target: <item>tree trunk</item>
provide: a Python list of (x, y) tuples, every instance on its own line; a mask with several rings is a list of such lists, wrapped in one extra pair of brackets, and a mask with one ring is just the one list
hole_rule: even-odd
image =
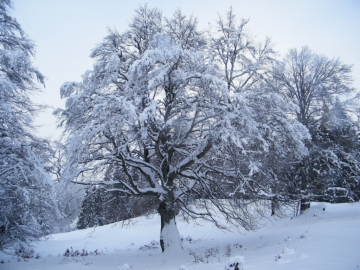
[(274, 198), (271, 198), (271, 216), (273, 216), (277, 213), (277, 209), (278, 211), (280, 207), (279, 204), (279, 203), (276, 197), (272, 197)]
[(305, 210), (306, 210), (310, 208), (310, 200), (308, 199), (301, 199), (300, 204), (300, 214), (303, 214)]
[(174, 200), (170, 193), (168, 197), (167, 195), (164, 200), (160, 202), (158, 210), (161, 218), (161, 224), (160, 243), (162, 251), (167, 253), (180, 254), (182, 251), (182, 247), (179, 233), (176, 225), (175, 216)]
[[(308, 195), (308, 176), (306, 168), (309, 168), (308, 159), (306, 158), (303, 164), (303, 168), (301, 170), (301, 194), (306, 195)], [(303, 214), (305, 210), (309, 209), (310, 207), (310, 199), (306, 198), (307, 199), (302, 198), (300, 202), (300, 214)]]

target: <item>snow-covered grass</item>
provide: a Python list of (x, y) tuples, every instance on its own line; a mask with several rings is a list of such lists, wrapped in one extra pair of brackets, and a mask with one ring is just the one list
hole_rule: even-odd
[[(0, 252), (0, 269), (47, 269), (77, 269), (102, 269), (143, 270), (147, 269), (168, 270), (174, 269), (201, 270), (217, 269), (222, 270), (233, 262), (244, 260), (244, 270), (255, 269), (277, 270), (286, 269), (329, 269), (333, 270), (352, 269), (360, 269), (360, 204), (336, 204), (314, 203), (302, 216), (279, 219), (271, 219), (259, 230), (242, 234), (221, 231), (208, 222), (186, 223), (178, 219), (177, 224), (183, 239), (184, 254), (175, 256), (162, 255), (159, 245), (160, 218), (156, 215), (152, 217), (142, 217), (134, 219), (127, 225), (119, 223), (100, 227), (52, 235), (46, 240), (36, 243), (34, 249), (36, 254), (40, 254), (40, 258), (24, 261)], [(63, 256), (68, 248), (73, 255), (77, 249), (80, 254), (87, 250), (88, 256)]]

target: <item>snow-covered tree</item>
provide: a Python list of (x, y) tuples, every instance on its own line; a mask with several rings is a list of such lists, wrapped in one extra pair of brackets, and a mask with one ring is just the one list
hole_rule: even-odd
[(247, 30), (248, 20), (242, 20), (239, 24), (231, 7), (227, 12), (225, 18), (219, 17), (214, 28), (210, 32), (210, 49), (214, 58), (222, 67), (224, 73), (223, 77), (227, 84), (229, 91), (237, 93), (242, 92), (249, 92), (257, 88), (260, 82), (266, 78), (270, 70), (270, 66), (275, 60), (276, 55), (273, 49), (270, 39), (267, 38), (264, 43), (256, 43)]
[(304, 47), (299, 51), (295, 49), (291, 49), (285, 57), (283, 61), (278, 63), (274, 70), (274, 77), (282, 88), (289, 99), (296, 103), (298, 108), (296, 112), (298, 120), (308, 128), (313, 135), (316, 131), (323, 116), (326, 106), (335, 102), (336, 98), (344, 94), (348, 94), (354, 91), (352, 87), (352, 76), (351, 78), (352, 67), (344, 64), (338, 59), (328, 59), (327, 57), (313, 53), (308, 47)]
[(199, 31), (197, 27), (198, 23), (197, 19), (192, 16), (188, 18), (182, 13), (180, 9), (175, 11), (175, 12), (172, 18), (165, 18), (164, 32), (170, 36), (173, 41), (177, 44), (181, 45), (182, 49), (187, 49), (196, 48), (198, 49), (205, 48), (206, 40), (203, 32)]
[(42, 107), (33, 103), (29, 96), (38, 91), (37, 82), (44, 84), (44, 76), (32, 65), (31, 58), (34, 53), (34, 43), (26, 35), (17, 21), (9, 15), (9, 11), (12, 7), (12, 2), (8, 0), (0, 0), (0, 127), (0, 250), (15, 248), (21, 245), (28, 245), (32, 241), (49, 232), (53, 215), (56, 211), (55, 203), (52, 198), (52, 183), (44, 166), (49, 160), (50, 148), (48, 142), (37, 138), (31, 133), (33, 129), (32, 120)]
[[(276, 65), (273, 71), (273, 77), (275, 80), (273, 87), (280, 89), (285, 95), (288, 100), (295, 103), (297, 107), (293, 113), (296, 114), (298, 120), (309, 129), (312, 138), (308, 141), (308, 145), (310, 152), (308, 156), (301, 160), (297, 168), (297, 172), (294, 177), (296, 181), (294, 188), (295, 195), (300, 195), (301, 201), (301, 213), (310, 206), (309, 200), (320, 193), (325, 186), (325, 177), (330, 177), (329, 172), (339, 171), (339, 164), (338, 155), (334, 152), (350, 154), (343, 147), (334, 140), (330, 144), (324, 142), (329, 140), (324, 137), (324, 128), (330, 128), (328, 119), (329, 113), (337, 110), (331, 109), (342, 95), (354, 92), (354, 88), (352, 88), (351, 66), (343, 64), (339, 59), (328, 59), (327, 57), (313, 53), (308, 47), (303, 47), (299, 52), (295, 49), (290, 50), (283, 60)], [(349, 159), (349, 163), (344, 167), (352, 168), (352, 173), (358, 171), (358, 165)], [(350, 125), (344, 120), (341, 124), (342, 119), (338, 118), (336, 120), (338, 128), (344, 123), (344, 127)]]
[[(283, 184), (288, 182), (290, 164), (299, 158), (293, 139), (296, 134), (296, 130), (289, 132), (289, 128), (282, 122), (291, 114), (296, 105), (291, 102), (286, 102), (278, 88), (268, 87), (268, 83), (272, 78), (272, 66), (277, 63), (276, 56), (271, 42), (268, 38), (262, 43), (256, 42), (251, 36), (247, 28), (248, 20), (241, 20), (239, 23), (231, 7), (226, 13), (225, 19), (220, 16), (215, 26), (211, 28), (210, 37), (210, 52), (216, 64), (220, 66), (222, 73), (222, 79), (226, 82), (230, 95), (246, 97), (247, 106), (251, 108), (256, 116), (256, 121), (255, 125), (259, 126), (263, 133), (262, 135), (267, 139), (265, 151), (255, 144), (244, 153), (234, 146), (231, 155), (243, 174), (244, 190), (248, 197), (260, 199), (270, 199), (272, 203), (272, 214), (274, 214), (279, 201), (289, 201), (288, 191)], [(299, 127), (299, 135), (304, 137), (304, 127)], [(231, 101), (235, 107), (243, 104), (236, 104)]]
[(77, 224), (77, 229), (82, 229), (90, 227), (94, 227), (104, 225), (106, 224), (105, 219), (103, 216), (103, 197), (102, 190), (98, 189), (94, 186), (86, 191), (85, 194), (84, 199), (82, 203), (82, 207)]
[[(176, 251), (182, 248), (175, 221), (175, 204), (179, 206), (186, 216), (211, 220), (222, 229), (226, 227), (216, 217), (216, 213), (224, 216), (228, 223), (254, 230), (256, 221), (240, 198), (250, 186), (254, 193), (257, 189), (251, 177), (262, 168), (257, 159), (272, 146), (280, 153), (291, 149), (300, 156), (307, 152), (302, 140), (307, 137), (307, 130), (294, 119), (287, 118), (285, 102), (275, 93), (260, 94), (262, 89), (256, 88), (252, 92), (235, 91), (229, 87), (209, 48), (205, 49), (202, 37), (194, 26), (195, 20), (184, 18), (175, 12), (175, 20), (181, 21), (187, 30), (178, 31), (179, 27), (169, 27), (171, 20), (167, 20), (166, 32), (158, 24), (158, 13), (145, 7), (138, 10), (129, 30), (122, 34), (113, 31), (94, 49), (92, 56), (97, 60), (93, 70), (85, 73), (82, 82), (65, 83), (61, 88), (61, 97), (67, 98), (66, 109), (56, 111), (67, 133), (67, 162), (63, 177), (71, 181), (91, 185), (96, 184), (108, 192), (119, 192), (126, 196), (152, 196), (158, 199), (158, 212), (161, 217), (161, 231), (160, 242), (163, 251)], [(146, 29), (157, 30), (148, 35), (142, 35), (144, 25), (157, 25)], [(241, 153), (242, 162), (235, 161), (233, 153)], [(196, 42), (186, 42), (186, 37), (200, 37)], [(192, 206), (201, 201), (201, 208)], [(197, 31), (192, 33), (179, 35), (187, 31)], [(285, 145), (282, 140), (290, 143)], [(220, 211), (214, 212), (214, 207)]]
[[(347, 196), (350, 201), (359, 201), (360, 197), (360, 160), (359, 151), (360, 141), (359, 126), (348, 114), (346, 107), (337, 99), (332, 106), (324, 111), (324, 115), (313, 140), (315, 145), (314, 152), (312, 175), (311, 181), (309, 187), (314, 189), (315, 191), (319, 190), (326, 193), (326, 189), (341, 188), (346, 189)], [(327, 198), (330, 200), (336, 200), (336, 198)], [(315, 190), (317, 183), (320, 187)]]

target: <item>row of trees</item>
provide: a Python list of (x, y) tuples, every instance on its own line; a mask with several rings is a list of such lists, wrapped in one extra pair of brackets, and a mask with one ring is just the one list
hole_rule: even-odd
[[(307, 207), (310, 199), (325, 198), (327, 188), (344, 188), (351, 201), (359, 201), (359, 134), (356, 103), (352, 100), (341, 101), (345, 94), (353, 92), (350, 66), (313, 53), (305, 46), (300, 51), (290, 50), (283, 60), (279, 60), (269, 39), (261, 43), (254, 42), (247, 29), (248, 20), (237, 21), (231, 8), (209, 31), (199, 31), (195, 17), (187, 17), (178, 10), (171, 18), (164, 18), (159, 10), (143, 6), (137, 9), (127, 31), (122, 33), (112, 30), (90, 54), (95, 62), (93, 69), (84, 73), (82, 81), (65, 83), (61, 88), (61, 97), (66, 99), (66, 108), (55, 111), (64, 130), (63, 140), (65, 148), (58, 153), (48, 143), (31, 135), (31, 120), (41, 108), (28, 98), (45, 79), (31, 64), (34, 45), (25, 35), (16, 20), (9, 16), (10, 0), (0, 0), (1, 53), (0, 118), (0, 142), (2, 146), (0, 164), (0, 235), (0, 249), (6, 249), (18, 242), (23, 244), (49, 232), (50, 221), (63, 215), (56, 210), (59, 205), (54, 198), (51, 177), (62, 183), (73, 182), (88, 186), (78, 221), (78, 228), (103, 224), (142, 214), (155, 204), (161, 219), (160, 243), (163, 251), (175, 252), (182, 247), (174, 217), (179, 209), (185, 218), (202, 218), (212, 221), (222, 229), (231, 224), (253, 230), (264, 207), (254, 210), (260, 201), (271, 200), (273, 214), (282, 202), (300, 201), (302, 211)], [(219, 213), (226, 219), (217, 219)]]
[(77, 224), (77, 228), (80, 229), (105, 225), (111, 223), (127, 220), (136, 217), (149, 214), (155, 214), (157, 202), (154, 198), (138, 197), (127, 197), (119, 192), (108, 192), (100, 187), (92, 186), (85, 191), (81, 205), (81, 210), (78, 216)]

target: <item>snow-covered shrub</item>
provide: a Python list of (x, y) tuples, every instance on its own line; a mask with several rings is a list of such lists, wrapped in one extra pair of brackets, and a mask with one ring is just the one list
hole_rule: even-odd
[(205, 258), (206, 256), (207, 263), (209, 263), (209, 258), (211, 257), (215, 257), (219, 252), (218, 248), (208, 248), (210, 249), (206, 249), (205, 254)]
[(244, 270), (243, 261), (244, 263), (244, 257), (242, 256), (235, 256), (231, 258), (230, 258), (226, 266), (225, 266), (224, 270)]
[(139, 250), (143, 251), (151, 249), (158, 249), (160, 247), (160, 243), (155, 240), (154, 240), (152, 241), (151, 242), (151, 243), (140, 247)]
[(122, 265), (118, 268), (121, 270), (131, 270), (131, 266), (130, 268), (129, 264), (126, 263)]
[(204, 260), (202, 256), (194, 251), (190, 251), (189, 254), (190, 256), (191, 254), (194, 258), (194, 259), (193, 263), (196, 264), (201, 263), (199, 262), (204, 263)]
[(184, 239), (190, 243), (194, 240), (189, 236), (188, 236)]
[(27, 246), (23, 245), (19, 245), (18, 248), (15, 249), (15, 252), (14, 252), (17, 257), (20, 258), (24, 259), (25, 261), (29, 259), (33, 258), (37, 259), (40, 258), (40, 255), (38, 254), (35, 255), (35, 253), (33, 249)]
[(229, 257), (231, 256), (231, 245), (229, 244), (228, 243), (225, 247), (225, 252), (224, 256)]
[(88, 251), (84, 249), (83, 248), (81, 252), (78, 250), (73, 250), (72, 246), (70, 249), (66, 249), (66, 250), (63, 255), (63, 256), (68, 257), (79, 257), (79, 256), (83, 257), (85, 256), (100, 255), (103, 253), (96, 249), (96, 250), (92, 252), (88, 252)]

